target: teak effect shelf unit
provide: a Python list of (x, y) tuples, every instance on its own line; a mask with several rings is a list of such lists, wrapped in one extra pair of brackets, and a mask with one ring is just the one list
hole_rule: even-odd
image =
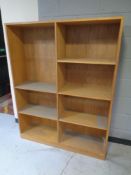
[(108, 139), (111, 117), (115, 85), (117, 74), (123, 26), (123, 17), (110, 17), (108, 18), (61, 20), (55, 21), (23, 23), (18, 23), (6, 24), (6, 29), (10, 54), (10, 59), (12, 67), (12, 71), (14, 82), (15, 92), (19, 117), (20, 132), (22, 137), (31, 140), (56, 146), (62, 148), (96, 157), (102, 159), (106, 156), (108, 144)]

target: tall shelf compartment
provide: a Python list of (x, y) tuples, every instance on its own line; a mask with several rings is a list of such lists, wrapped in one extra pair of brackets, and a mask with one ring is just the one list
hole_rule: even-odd
[(108, 139), (115, 86), (119, 61), (119, 57), (123, 25), (123, 17), (112, 17), (108, 18), (62, 20), (45, 22), (18, 23), (10, 24), (6, 24), (6, 28), (11, 61), (15, 92), (19, 117), (20, 132), (22, 137), (27, 139), (49, 144), (62, 148), (96, 157), (102, 159), (106, 156), (108, 144)]

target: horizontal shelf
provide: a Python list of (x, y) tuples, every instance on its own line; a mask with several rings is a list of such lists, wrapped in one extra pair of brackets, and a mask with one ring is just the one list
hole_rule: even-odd
[(88, 136), (75, 133), (66, 133), (65, 135), (64, 133), (63, 139), (61, 143), (63, 145), (73, 150), (73, 149), (79, 152), (87, 154), (88, 153), (89, 153), (96, 156), (96, 155), (103, 156), (104, 154), (104, 138), (100, 138), (96, 137)]
[(92, 85), (94, 86), (88, 85), (83, 85), (71, 84), (67, 83), (64, 87), (59, 90), (59, 94), (73, 96), (87, 98), (101, 100), (106, 100), (110, 101), (112, 97), (111, 90), (111, 88), (106, 86), (106, 87), (98, 85)]
[(63, 59), (58, 59), (58, 63), (72, 63), (81, 64), (79, 63), (84, 64), (91, 64), (106, 65), (116, 65), (116, 62), (114, 60), (104, 59), (100, 58), (102, 59), (99, 59), (95, 58), (97, 59), (92, 58), (94, 59), (90, 58), (75, 58), (77, 59), (71, 58), (61, 58)]
[(21, 114), (29, 115), (33, 116), (43, 118), (54, 120), (57, 120), (57, 112), (56, 108), (47, 107), (38, 105), (29, 105), (27, 106), (23, 109), (18, 112)]
[(23, 84), (22, 84), (15, 87), (16, 89), (27, 90), (34, 91), (43, 92), (52, 93), (56, 93), (56, 86), (54, 84), (50, 84), (39, 82), (28, 82)]
[(77, 125), (86, 126), (88, 127), (100, 129), (107, 130), (107, 117), (103, 116), (95, 115), (93, 114), (83, 113), (71, 111), (66, 111), (63, 113), (63, 117), (59, 119), (61, 120), (60, 121), (67, 123), (75, 124)]
[(47, 143), (45, 142), (50, 143), (56, 143), (57, 141), (57, 132), (56, 128), (46, 126), (40, 125), (38, 126), (36, 126), (29, 129), (25, 131), (21, 134), (22, 137), (27, 139), (37, 141), (43, 143)]
[(6, 55), (0, 55), (0, 58), (6, 58)]

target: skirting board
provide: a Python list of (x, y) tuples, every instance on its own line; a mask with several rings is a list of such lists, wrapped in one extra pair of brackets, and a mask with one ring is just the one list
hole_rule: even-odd
[[(131, 140), (124, 139), (115, 137), (109, 136), (109, 140), (108, 138), (109, 142), (110, 142), (122, 144), (126, 145), (131, 146)], [(18, 123), (19, 122), (17, 117), (16, 119), (15, 117), (15, 122)]]
[(19, 123), (18, 120), (18, 118), (15, 118), (15, 122), (18, 123)]
[(108, 140), (111, 142), (122, 144), (131, 146), (131, 140), (123, 139), (115, 137), (112, 137), (110, 135)]

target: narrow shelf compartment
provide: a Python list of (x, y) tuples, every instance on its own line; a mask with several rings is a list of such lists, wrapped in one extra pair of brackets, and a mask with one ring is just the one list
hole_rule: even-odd
[(61, 120), (60, 121), (67, 123), (69, 123), (78, 125), (85, 126), (93, 128), (107, 130), (107, 117), (98, 115), (91, 114), (78, 112), (70, 111), (66, 111), (63, 113), (63, 117), (59, 119)]
[(18, 112), (21, 114), (29, 115), (37, 117), (45, 118), (53, 120), (57, 120), (57, 112), (56, 108), (43, 106), (39, 105), (28, 105), (23, 109)]
[(39, 82), (26, 82), (28, 83), (24, 83), (15, 87), (17, 89), (27, 90), (34, 91), (43, 92), (56, 93), (56, 88), (55, 84), (51, 84)]
[(27, 139), (37, 141), (41, 143), (47, 143), (51, 144), (49, 143), (55, 144), (57, 141), (57, 122), (52, 120), (49, 120), (51, 121), (45, 119), (39, 118), (32, 116), (27, 117), (26, 115), (22, 114), (20, 114), (20, 118), (19, 118), (21, 122), (20, 124), (21, 134), (22, 137)]
[(77, 59), (73, 58), (61, 58), (63, 59), (58, 59), (58, 61), (56, 62), (61, 63), (68, 63), (83, 64), (91, 64), (106, 65), (116, 65), (116, 63), (114, 59), (110, 59), (98, 58), (75, 58)]

